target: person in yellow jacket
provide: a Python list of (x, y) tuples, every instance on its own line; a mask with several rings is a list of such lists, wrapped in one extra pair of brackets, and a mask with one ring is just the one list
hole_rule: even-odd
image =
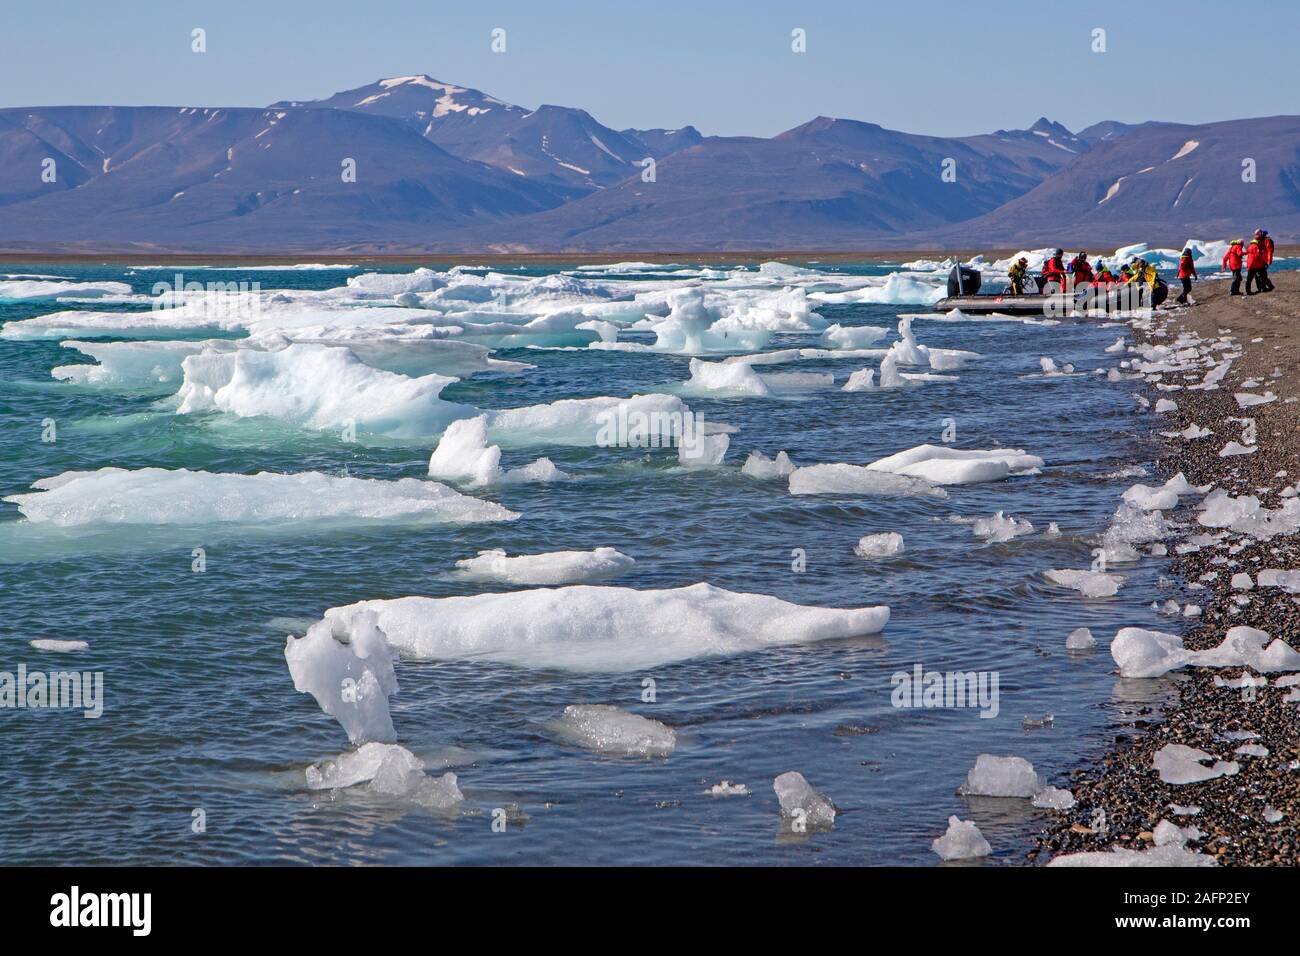
[(1011, 294), (1016, 295), (1020, 295), (1024, 294), (1024, 285), (1028, 270), (1028, 260), (1024, 257), (1020, 257), (1010, 268), (1008, 273), (1010, 281), (1010, 286)]

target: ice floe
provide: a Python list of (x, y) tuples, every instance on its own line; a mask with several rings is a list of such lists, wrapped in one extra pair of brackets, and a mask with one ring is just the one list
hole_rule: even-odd
[(886, 532), (862, 536), (854, 549), (854, 553), (863, 558), (877, 558), (898, 556), (904, 552), (904, 540), (902, 535), (896, 532)]
[(635, 560), (610, 546), (587, 551), (562, 551), (510, 556), (501, 549), (480, 551), (476, 557), (456, 561), (456, 575), (459, 579), (527, 586), (550, 586), (590, 582), (618, 576), (630, 570)]
[(953, 814), (948, 819), (948, 828), (942, 836), (932, 841), (931, 850), (945, 861), (976, 858), (990, 855), (993, 850), (973, 821), (963, 821)]
[(667, 757), (673, 753), (677, 740), (676, 733), (661, 722), (622, 710), (612, 705), (571, 705), (566, 707), (560, 717), (550, 724), (550, 729), (564, 740), (586, 749), (605, 754), (648, 757)]
[(795, 832), (805, 832), (832, 829), (837, 811), (829, 798), (812, 787), (800, 772), (788, 771), (774, 778), (773, 787), (778, 799), (782, 818), (785, 825)]
[(289, 636), (285, 648), (285, 657), (296, 691), (311, 694), (324, 712), (336, 718), (353, 744), (373, 741), (390, 742), (396, 738), (387, 699), (398, 691), (392, 655), (374, 613), (363, 612), (352, 617), (346, 645), (333, 637), (329, 620), (317, 622), (300, 638)]

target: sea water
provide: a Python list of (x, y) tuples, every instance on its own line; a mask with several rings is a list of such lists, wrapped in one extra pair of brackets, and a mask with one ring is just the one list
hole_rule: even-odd
[[(693, 411), (735, 428), (721, 468), (681, 468), (674, 449), (506, 446), (501, 464), (512, 469), (545, 455), (574, 480), (459, 489), (519, 513), (517, 520), (459, 525), (308, 522), (281, 531), (200, 520), (175, 527), (28, 528), (13, 504), (0, 505), (0, 668), (103, 673), (103, 715), (51, 708), (0, 710), (4, 794), (0, 860), (13, 864), (937, 864), (929, 846), (953, 814), (975, 821), (994, 850), (984, 865), (1018, 864), (1052, 813), (1025, 800), (963, 797), (956, 792), (980, 753), (1026, 757), (1045, 782), (1068, 789), (1071, 769), (1103, 751), (1123, 716), (1150, 706), (1167, 684), (1119, 680), (1106, 647), (1119, 626), (1172, 627), (1152, 609), (1161, 558), (1120, 569), (1127, 579), (1116, 596), (1092, 601), (1043, 579), (1045, 569), (1087, 567), (1122, 491), (1139, 478), (1115, 475), (1157, 454), (1131, 395), (1141, 382), (1109, 382), (1091, 371), (1114, 366), (1116, 329), (1069, 319), (1059, 325), (916, 320), (912, 330), (923, 345), (979, 352), (953, 379), (859, 393), (840, 390), (848, 375), (879, 360), (813, 358), (758, 371), (833, 374), (835, 384), (764, 397), (687, 397)], [(292, 686), (283, 648), (332, 606), (407, 595), (446, 596), (510, 589), (454, 574), (457, 562), (494, 548), (513, 555), (613, 547), (636, 562), (611, 585), (660, 590), (700, 583), (821, 607), (890, 606), (883, 634), (596, 673), (477, 660), (399, 661), (391, 712), (398, 740), (435, 776), (451, 769), (465, 798), (458, 812), (438, 812), (361, 788), (309, 789), (305, 769), (350, 750), (342, 727)], [(309, 471), (371, 479), (425, 478), (435, 438), (363, 441), (270, 418), (174, 413), (168, 387), (116, 390), (52, 380), (51, 368), (89, 360), (54, 340), (0, 339), (0, 497), (25, 493), (33, 482), (71, 470), (163, 468), (245, 473)], [(756, 480), (739, 471), (749, 451), (787, 452), (797, 465), (868, 462), (923, 443), (1019, 449), (1045, 459), (1041, 474), (948, 488), (948, 497), (791, 496), (784, 480)], [(492, 357), (537, 366), (520, 374), (480, 373), (445, 388), (442, 399), (484, 409), (672, 390), (691, 377), (688, 356), (606, 350), (513, 348)], [(677, 738), (668, 758), (594, 754), (555, 729), (569, 705), (613, 705), (667, 725)], [(896, 674), (926, 670), (996, 677), (998, 709), (895, 706)], [(772, 780), (795, 770), (839, 809), (833, 829), (800, 834), (783, 825)], [(142, 295), (178, 270), (26, 263), (0, 272), (52, 274), (83, 282), (123, 282)], [(330, 289), (360, 270), (208, 271), (188, 279), (259, 282), (262, 289)], [(884, 326), (892, 343), (900, 316), (929, 306), (812, 303), (829, 323)], [(73, 304), (29, 300), (0, 302), (0, 322), (67, 309), (143, 311), (147, 303)], [(1033, 523), (1033, 532), (989, 543), (966, 521), (999, 513)], [(903, 553), (864, 557), (854, 552), (862, 537), (900, 533)], [(824, 346), (818, 332), (775, 334), (766, 349)], [(1086, 626), (1099, 638), (1094, 653), (1066, 654), (1066, 635)], [(898, 266), (812, 265), (829, 273), (886, 277)], [(61, 654), (37, 649), (31, 640), (87, 641), (88, 649)], [(1042, 356), (1083, 373), (1043, 377)], [(663, 281), (663, 271), (619, 275), (619, 282)], [(493, 267), (516, 276), (575, 270)], [(724, 780), (750, 793), (707, 794)], [(654, 337), (623, 331), (620, 340), (649, 343)]]

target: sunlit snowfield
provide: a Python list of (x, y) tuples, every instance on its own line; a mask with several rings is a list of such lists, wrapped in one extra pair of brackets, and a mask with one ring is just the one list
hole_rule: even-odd
[[(654, 864), (936, 864), (930, 845), (952, 813), (976, 821), (995, 851), (986, 864), (1017, 863), (1050, 813), (1021, 800), (960, 798), (955, 792), (980, 752), (1025, 756), (1049, 783), (1068, 788), (1068, 771), (1104, 747), (1121, 710), (1147, 705), (1167, 684), (1118, 680), (1105, 646), (1118, 626), (1177, 627), (1151, 609), (1164, 559), (1142, 558), (1115, 597), (1091, 600), (1043, 579), (1045, 569), (1087, 567), (1124, 489), (1141, 478), (1114, 474), (1154, 455), (1131, 394), (1141, 384), (1092, 374), (1123, 357), (1103, 351), (1127, 330), (1074, 320), (1054, 325), (914, 320), (920, 344), (979, 352), (950, 378), (855, 392), (840, 389), (852, 371), (880, 366), (879, 358), (814, 357), (755, 367), (760, 373), (833, 373), (835, 383), (736, 399), (684, 393), (689, 357), (641, 350), (499, 348), (492, 358), (537, 366), (524, 371), (482, 371), (444, 388), (441, 399), (489, 410), (589, 397), (680, 393), (694, 411), (736, 428), (722, 467), (682, 469), (673, 450), (506, 444), (501, 465), (513, 469), (545, 455), (574, 480), (456, 488), (521, 513), (516, 521), (471, 524), (303, 522), (288, 528), (214, 522), (196, 498), (193, 523), (173, 529), (94, 524), (68, 531), (23, 520), (15, 504), (0, 504), (0, 668), (103, 670), (106, 698), (102, 719), (62, 710), (0, 712), (5, 800), (0, 856), (5, 863)], [(607, 546), (634, 557), (636, 565), (607, 585), (653, 590), (702, 582), (810, 606), (892, 608), (884, 633), (597, 673), (485, 661), (399, 662), (391, 712), (398, 740), (437, 774), (454, 769), (466, 801), (449, 815), (356, 788), (308, 790), (304, 769), (350, 749), (340, 724), (294, 688), (285, 660), (286, 635), (299, 635), (327, 609), (365, 599), (507, 590), (509, 586), (448, 579), (456, 561), (494, 547), (521, 554)], [(217, 411), (175, 413), (177, 382), (83, 384), (51, 378), (51, 368), (91, 361), (59, 342), (90, 337), (85, 330), (15, 336), (0, 337), (0, 496), (26, 493), (37, 479), (108, 466), (425, 479), (436, 439), (361, 433), (348, 443), (339, 430)], [(797, 465), (867, 462), (941, 438), (951, 418), (958, 448), (1021, 448), (1047, 462), (1040, 474), (948, 487), (948, 498), (790, 494), (786, 481), (740, 474), (749, 451), (787, 451)], [(499, 270), (518, 277), (565, 272), (625, 303), (638, 290), (752, 279), (774, 296), (790, 284), (824, 322), (770, 335), (760, 350), (827, 346), (816, 325), (888, 326), (879, 348), (895, 342), (898, 315), (929, 310), (897, 279), (889, 304), (854, 301), (855, 277), (885, 277), (898, 266), (820, 267), (836, 276), (760, 275), (754, 263), (737, 279), (726, 271), (618, 275), (570, 270)], [(567, 704), (610, 703), (675, 727), (677, 748), (667, 759), (601, 756), (564, 742), (550, 727)], [(927, 669), (999, 672), (1000, 716), (981, 720), (978, 710), (894, 709), (890, 676), (919, 662)], [(129, 283), (136, 300), (117, 304), (0, 299), (4, 323), (66, 310), (150, 313), (140, 296), (178, 271), (23, 264), (0, 273), (50, 274), (80, 281)], [(831, 831), (794, 836), (782, 828), (772, 779), (796, 769), (843, 811)], [(262, 289), (337, 289), (362, 270), (185, 270), (188, 281), (260, 281)], [(999, 510), (1034, 523), (1034, 533), (988, 545), (954, 517), (988, 517)], [(853, 553), (860, 536), (899, 531), (905, 554), (868, 560)], [(1067, 655), (1065, 636), (1084, 625), (1099, 637), (1095, 653)], [(29, 646), (37, 638), (88, 641), (87, 651), (56, 655)], [(494, 833), (491, 811), (514, 803), (530, 818)], [(753, 795), (722, 798), (702, 793), (723, 779), (747, 785)], [(1043, 377), (1044, 355), (1086, 374)], [(621, 328), (618, 341), (651, 344), (655, 333)], [(1025, 730), (1022, 717), (1056, 716), (1050, 728)], [(184, 338), (238, 337), (243, 331), (203, 329)], [(206, 572), (191, 571), (195, 547), (206, 549)], [(43, 420), (56, 422), (57, 442), (42, 442)], [(656, 702), (641, 701), (645, 677), (656, 682)], [(805, 549), (806, 572), (792, 571), (793, 550)], [(142, 494), (135, 507), (175, 506)], [(204, 833), (191, 828), (196, 808), (207, 816)], [(133, 337), (176, 340), (177, 330)]]

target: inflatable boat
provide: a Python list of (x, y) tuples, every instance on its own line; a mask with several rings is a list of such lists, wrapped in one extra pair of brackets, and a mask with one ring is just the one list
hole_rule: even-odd
[(1057, 318), (1072, 315), (1092, 315), (1125, 312), (1159, 306), (1168, 296), (1168, 285), (1159, 277), (1153, 287), (1137, 284), (1085, 287), (1072, 292), (1044, 290), (1039, 279), (1040, 292), (1013, 294), (1009, 291), (981, 294), (982, 277), (978, 271), (965, 266), (957, 266), (949, 274), (947, 296), (934, 305), (935, 312), (948, 312), (955, 309), (967, 314), (999, 314), (1017, 316), (1038, 315)]

